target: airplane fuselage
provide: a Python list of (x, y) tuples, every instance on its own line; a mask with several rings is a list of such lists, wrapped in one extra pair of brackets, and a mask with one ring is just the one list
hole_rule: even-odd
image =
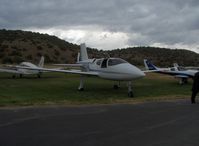
[[(104, 58), (100, 59), (95, 59), (82, 62), (83, 65), (84, 63), (85, 70), (90, 71), (98, 72), (98, 76), (105, 79), (123, 81), (128, 81), (140, 78), (145, 76), (145, 75), (140, 69), (133, 65), (119, 58), (109, 58), (107, 59)], [(87, 62), (87, 66), (86, 64)]]
[(184, 77), (182, 76), (186, 77), (193, 78), (196, 72), (199, 72), (195, 70), (190, 70), (178, 71), (164, 70), (159, 70), (161, 71), (157, 71), (157, 73), (168, 74), (166, 75), (171, 75), (179, 77)]
[(37, 68), (39, 67), (29, 62), (23, 62), (19, 64), (20, 65), (16, 67), (17, 71), (21, 74), (27, 75), (32, 74), (38, 74), (41, 72), (38, 70), (33, 70), (18, 68), (21, 67), (28, 67), (33, 68)]

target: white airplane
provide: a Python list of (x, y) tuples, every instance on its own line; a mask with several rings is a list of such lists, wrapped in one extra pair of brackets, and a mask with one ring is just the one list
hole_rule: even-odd
[(195, 70), (199, 71), (199, 67), (193, 66), (189, 66), (183, 67), (185, 66), (180, 66), (176, 63), (172, 64), (175, 66), (173, 67), (178, 67), (182, 69), (189, 70)]
[(133, 97), (132, 84), (132, 80), (144, 77), (145, 73), (135, 66), (122, 59), (118, 58), (114, 58), (88, 59), (87, 49), (86, 48), (85, 44), (81, 44), (80, 48), (80, 52), (78, 55), (78, 59), (76, 64), (59, 64), (59, 65), (79, 67), (82, 69), (80, 70), (67, 70), (55, 69), (39, 68), (27, 67), (23, 67), (23, 69), (27, 69), (43, 71), (48, 71), (66, 73), (79, 74), (81, 75), (79, 88), (77, 89), (80, 91), (84, 90), (84, 78), (86, 75), (97, 76), (101, 78), (110, 80), (119, 81), (118, 84), (115, 84), (114, 87), (116, 89), (120, 86), (119, 82), (122, 81), (128, 81), (128, 95), (129, 97)]
[(146, 59), (144, 59), (145, 68), (148, 70), (154, 70), (154, 72), (164, 74), (170, 75), (176, 77), (174, 78), (179, 78), (179, 84), (183, 84), (188, 82), (188, 78), (193, 78), (196, 72), (199, 72), (196, 70), (192, 70), (186, 69), (182, 67), (178, 66), (178, 64), (176, 63), (174, 63), (174, 67), (168, 68), (160, 68), (156, 67), (156, 66)]
[(44, 57), (42, 56), (38, 65), (33, 64), (29, 62), (23, 62), (18, 65), (14, 66), (9, 66), (11, 65), (3, 67), (0, 68), (0, 72), (4, 72), (13, 74), (13, 76), (11, 77), (16, 78), (17, 75), (19, 75), (21, 79), (23, 75), (31, 75), (36, 74), (39, 79), (41, 76), (42, 71), (36, 70), (32, 70), (20, 68), (22, 67), (37, 68), (43, 68), (44, 64)]

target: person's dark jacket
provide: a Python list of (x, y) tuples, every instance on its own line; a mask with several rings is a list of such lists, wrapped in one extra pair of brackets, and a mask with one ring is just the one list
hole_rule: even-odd
[(197, 72), (194, 77), (193, 79), (193, 83), (192, 90), (194, 92), (198, 92), (199, 90), (199, 72)]

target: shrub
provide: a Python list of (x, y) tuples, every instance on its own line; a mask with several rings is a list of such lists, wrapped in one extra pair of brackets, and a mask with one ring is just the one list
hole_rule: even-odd
[(12, 64), (13, 62), (12, 58), (7, 56), (8, 57), (4, 57), (2, 60), (2, 63), (5, 64)]
[(24, 59), (22, 57), (16, 56), (13, 58), (13, 62), (15, 63), (19, 63), (24, 61)]
[(29, 60), (32, 60), (33, 56), (32, 58), (32, 55), (28, 55), (26, 58)]
[(55, 55), (58, 56), (60, 55), (60, 52), (58, 50), (54, 50)]
[(42, 46), (37, 46), (38, 51), (39, 50), (43, 50)]

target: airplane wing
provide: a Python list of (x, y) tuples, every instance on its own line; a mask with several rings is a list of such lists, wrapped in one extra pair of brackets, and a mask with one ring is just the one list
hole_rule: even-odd
[(98, 72), (94, 72), (92, 71), (85, 72), (80, 70), (69, 70), (55, 69), (41, 68), (37, 68), (23, 67), (17, 67), (23, 69), (36, 70), (41, 71), (54, 72), (67, 73), (76, 74), (85, 75), (89, 75), (98, 76)]
[(147, 70), (142, 70), (144, 73), (153, 72), (168, 71), (168, 68), (157, 68), (159, 69)]
[(147, 73), (154, 72), (158, 72), (160, 70), (142, 70), (142, 72)]
[(186, 69), (199, 70), (199, 67), (185, 67)]
[(80, 64), (54, 64), (52, 65), (58, 66), (71, 67), (82, 67), (84, 65)]
[(0, 72), (12, 73), (16, 74), (20, 74), (22, 72), (17, 71), (16, 68), (9, 68), (11, 69), (5, 68), (0, 68)]
[(189, 76), (183, 75), (175, 75), (176, 78), (189, 78)]

